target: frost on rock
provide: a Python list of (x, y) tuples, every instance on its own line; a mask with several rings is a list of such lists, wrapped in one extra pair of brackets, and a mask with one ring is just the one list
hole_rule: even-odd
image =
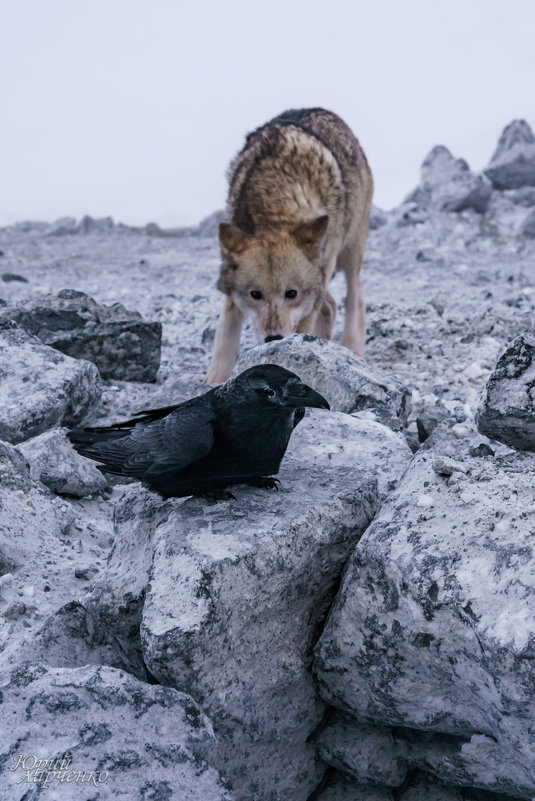
[(515, 120), (504, 129), (501, 135), (496, 149), (484, 173), (496, 189), (502, 190), (515, 189), (526, 186), (535, 186), (535, 137), (528, 123), (523, 120)]
[[(431, 455), (423, 452), (415, 457), (398, 489), (394, 491), (360, 541), (349, 562), (338, 595), (316, 650), (316, 670), (324, 698), (358, 720), (421, 731), (421, 737), (405, 735), (405, 745), (393, 747), (391, 758), (404, 753), (407, 762), (454, 786), (475, 787), (528, 799), (535, 794), (535, 739), (531, 725), (535, 710), (532, 688), (535, 633), (535, 574), (532, 541), (535, 530), (535, 512), (532, 504), (535, 458), (529, 454), (514, 454), (483, 463), (467, 456), (464, 460), (465, 474), (457, 471), (447, 479), (435, 472)], [(368, 770), (353, 749), (351, 773)], [(417, 502), (423, 491), (434, 498), (433, 507), (419, 507)]]
[(428, 155), (422, 164), (420, 185), (408, 196), (407, 201), (416, 203), (419, 209), (428, 210), (459, 212), (468, 209), (481, 213), (485, 211), (488, 205), (492, 190), (492, 186), (485, 177), (474, 175), (464, 159), (455, 159), (447, 148), (443, 146), (436, 146)]
[(253, 365), (271, 363), (279, 365), (298, 374), (301, 379), (323, 395), (328, 401), (332, 410), (344, 412), (373, 411), (380, 420), (401, 423), (406, 421), (410, 405), (409, 389), (396, 378), (377, 367), (369, 364), (347, 348), (309, 334), (295, 334), (279, 341), (274, 341), (248, 350), (241, 355), (233, 374), (237, 374)]
[(72, 357), (91, 361), (97, 365), (102, 378), (136, 381), (154, 381), (160, 365), (162, 323), (145, 321), (138, 312), (128, 311), (120, 302), (108, 307), (99, 304), (85, 293), (74, 290), (61, 290), (57, 296), (49, 295), (33, 298), (14, 307), (7, 307), (0, 312), (0, 318), (13, 320), (30, 334), (37, 336), (42, 342)]
[(213, 728), (207, 716), (192, 698), (174, 689), (143, 683), (124, 672), (107, 666), (87, 666), (73, 669), (26, 663), (0, 676), (2, 720), (6, 722), (0, 746), (0, 762), (4, 765), (0, 780), (0, 796), (11, 801), (22, 801), (34, 796), (33, 787), (42, 798), (67, 798), (71, 801), (114, 801), (122, 796), (131, 801), (179, 798), (183, 801), (232, 801), (232, 796), (225, 787), (217, 771), (201, 760), (195, 752), (196, 744), (214, 741)]
[(535, 333), (528, 332), (517, 337), (509, 344), (499, 360), (486, 385), (483, 400), (476, 417), (479, 431), (492, 439), (498, 440), (512, 447), (531, 451), (535, 451)]
[(88, 361), (73, 359), (43, 345), (12, 322), (0, 319), (0, 438), (15, 444), (60, 424), (73, 425), (81, 421), (100, 398), (102, 387), (98, 370), (95, 365)]

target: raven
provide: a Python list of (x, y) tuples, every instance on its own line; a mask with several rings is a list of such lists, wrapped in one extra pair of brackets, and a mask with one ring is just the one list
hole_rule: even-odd
[(277, 487), (278, 480), (270, 477), (277, 473), (294, 428), (303, 419), (306, 406), (329, 409), (329, 405), (323, 397), (301, 381), (297, 375), (276, 365), (268, 364), (250, 368), (231, 380), (181, 404), (139, 412), (136, 418), (107, 427), (75, 429), (69, 432), (69, 438), (79, 453), (100, 462), (99, 468), (104, 472), (135, 478), (165, 498), (198, 495), (219, 499), (233, 497), (225, 488), (239, 483), (269, 488)]

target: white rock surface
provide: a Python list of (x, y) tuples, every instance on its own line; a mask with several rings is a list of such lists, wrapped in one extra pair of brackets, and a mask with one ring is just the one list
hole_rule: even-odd
[(40, 664), (26, 664), (0, 677), (3, 719), (8, 725), (4, 728), (0, 750), (0, 760), (4, 768), (0, 778), (0, 796), (11, 801), (35, 798), (81, 801), (113, 801), (122, 797), (134, 801), (182, 799), (186, 801), (231, 801), (232, 796), (225, 788), (216, 771), (201, 761), (195, 751), (196, 744), (214, 741), (213, 729), (209, 720), (192, 698), (171, 688), (155, 686), (140, 682), (122, 671), (107, 667), (58, 668), (52, 669)]
[(66, 436), (65, 429), (53, 429), (20, 444), (17, 449), (23, 454), (30, 467), (30, 474), (33, 479), (42, 483), (58, 495), (70, 496), (80, 498), (100, 492), (108, 487), (108, 483), (106, 479), (93, 462), (80, 456), (72, 447)]
[(58, 424), (72, 425), (77, 423), (86, 415), (99, 399), (102, 390), (98, 369), (90, 362), (72, 359), (42, 344), (12, 323), (5, 322), (0, 325), (0, 439), (15, 443), (36, 435)]
[[(429, 453), (416, 456), (404, 478), (362, 538), (347, 567), (343, 583), (317, 648), (316, 668), (325, 699), (363, 720), (458, 736), (453, 746), (447, 738), (423, 747), (421, 759), (426, 769), (453, 785), (480, 787), (528, 799), (535, 793), (535, 760), (530, 722), (535, 711), (532, 687), (535, 632), (535, 573), (532, 544), (535, 527), (535, 513), (532, 502), (535, 473), (535, 456), (517, 454), (483, 463), (465, 456), (466, 475), (458, 472), (446, 480), (434, 471)], [(434, 499), (432, 508), (419, 508), (418, 500), (423, 491)]]

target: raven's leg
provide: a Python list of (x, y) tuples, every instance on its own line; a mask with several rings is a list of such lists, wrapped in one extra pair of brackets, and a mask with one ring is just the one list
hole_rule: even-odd
[(279, 479), (272, 477), (259, 477), (257, 478), (251, 479), (246, 482), (249, 485), (255, 487), (267, 489), (275, 489), (278, 491), (280, 483)]

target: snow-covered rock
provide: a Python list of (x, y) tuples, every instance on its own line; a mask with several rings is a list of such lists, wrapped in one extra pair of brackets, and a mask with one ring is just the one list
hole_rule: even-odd
[(198, 235), (202, 237), (218, 237), (219, 223), (225, 220), (225, 210), (218, 210), (202, 220), (199, 224), (197, 230)]
[(492, 439), (498, 440), (513, 447), (533, 451), (535, 450), (535, 333), (527, 332), (513, 339), (499, 359), (496, 366), (487, 383), (482, 403), (477, 413), (476, 420), (479, 431)]
[(196, 745), (214, 742), (213, 728), (207, 716), (192, 698), (174, 689), (142, 683), (125, 672), (105, 666), (87, 666), (73, 669), (24, 664), (0, 678), (2, 718), (4, 722), (0, 753), (3, 769), (0, 779), (0, 794), (2, 798), (18, 801), (38, 796), (51, 799), (115, 801), (121, 797), (136, 801), (177, 798), (183, 801), (231, 801), (232, 797), (216, 771), (201, 760), (195, 750)]
[(346, 412), (372, 410), (380, 420), (402, 423), (406, 421), (410, 406), (410, 392), (398, 379), (364, 360), (348, 349), (327, 340), (308, 334), (295, 334), (288, 337), (255, 347), (242, 353), (234, 371), (234, 375), (254, 365), (270, 363), (277, 364), (297, 374), (301, 379), (323, 395), (328, 401), (332, 410)]
[(515, 120), (504, 129), (501, 135), (496, 149), (487, 168), (483, 171), (495, 188), (501, 190), (514, 189), (525, 186), (535, 186), (535, 137), (528, 123), (523, 120)]
[(15, 443), (36, 435), (59, 424), (74, 425), (83, 419), (100, 397), (102, 389), (98, 368), (91, 362), (68, 357), (49, 347), (43, 345), (10, 320), (0, 320), (0, 439)]
[[(436, 473), (431, 455), (423, 452), (415, 457), (398, 489), (393, 492), (355, 550), (316, 650), (316, 671), (324, 698), (362, 721), (437, 733), (428, 744), (423, 737), (416, 764), (451, 784), (531, 799), (535, 791), (535, 739), (530, 722), (535, 714), (533, 652), (535, 637), (535, 569), (531, 541), (535, 525), (535, 512), (532, 504), (535, 475), (535, 456), (517, 453), (486, 461), (464, 456), (465, 473), (456, 470), (448, 479)], [(424, 495), (430, 503), (418, 503)]]
[(119, 380), (154, 381), (160, 365), (162, 323), (145, 321), (138, 312), (127, 310), (120, 302), (108, 307), (100, 305), (92, 298), (80, 291), (67, 289), (59, 292), (57, 296), (49, 295), (33, 298), (14, 307), (7, 307), (0, 312), (0, 319), (12, 320), (46, 344), (72, 357), (92, 361), (98, 366), (101, 378), (114, 378)]
[(99, 492), (107, 488), (108, 484), (106, 479), (93, 462), (79, 455), (68, 441), (64, 429), (55, 429), (30, 439), (19, 445), (18, 449), (29, 463), (31, 477), (36, 481), (40, 481), (58, 495), (72, 496), (79, 498)]
[(421, 184), (408, 196), (407, 201), (416, 203), (419, 209), (458, 212), (468, 209), (483, 213), (487, 208), (492, 190), (490, 182), (486, 178), (473, 174), (465, 159), (455, 159), (447, 148), (443, 146), (435, 146), (422, 163), (421, 172)]

